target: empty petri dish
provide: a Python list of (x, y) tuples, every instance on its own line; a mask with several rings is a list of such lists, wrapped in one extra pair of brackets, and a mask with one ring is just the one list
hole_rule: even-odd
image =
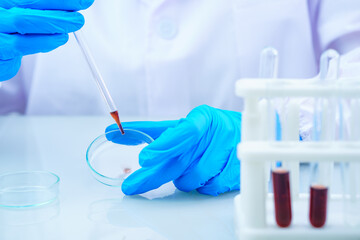
[(19, 172), (7, 173), (0, 175), (0, 207), (20, 208), (23, 207), (34, 207), (43, 205), (54, 201), (58, 197), (59, 189), (59, 184), (60, 178), (55, 174), (50, 172), (42, 171), (30, 171), (28, 172)]
[(87, 163), (93, 176), (100, 182), (106, 185), (116, 187), (121, 187), (123, 180), (136, 170), (140, 168), (138, 161), (138, 157), (141, 150), (149, 144), (154, 141), (150, 136), (140, 131), (129, 129), (124, 129), (125, 133), (123, 136), (119, 130), (111, 131), (101, 135), (94, 140), (87, 149), (86, 157)]

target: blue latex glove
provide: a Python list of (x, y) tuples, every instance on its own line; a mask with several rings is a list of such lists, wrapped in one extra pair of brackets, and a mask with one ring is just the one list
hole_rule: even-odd
[(0, 81), (7, 80), (15, 76), (19, 69), (21, 64), (21, 60), (22, 56), (41, 52), (48, 52), (66, 43), (68, 39), (68, 33), (79, 30), (84, 25), (84, 17), (76, 11), (88, 8), (95, 0), (6, 0), (0, 0)]
[[(240, 186), (240, 162), (237, 158), (236, 153), (236, 149), (237, 145), (240, 141), (240, 135), (241, 113), (237, 112), (222, 110), (203, 105), (196, 108), (190, 112), (186, 118), (178, 121), (146, 122), (129, 122), (123, 124), (124, 128), (135, 129), (146, 133), (155, 139), (155, 141), (143, 149), (139, 156), (140, 169), (136, 171), (127, 178), (122, 185), (122, 190), (126, 195), (140, 194), (159, 187), (165, 183), (172, 181), (179, 190), (187, 192), (195, 189), (202, 194), (215, 195), (233, 190), (239, 190)], [(116, 134), (108, 134), (108, 139), (114, 142), (117, 142)], [(111, 125), (106, 130), (106, 132), (117, 129), (117, 125)]]

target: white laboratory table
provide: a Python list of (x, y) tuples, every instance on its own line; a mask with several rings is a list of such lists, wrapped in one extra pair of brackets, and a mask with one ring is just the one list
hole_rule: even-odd
[[(56, 173), (60, 178), (60, 190), (59, 199), (53, 203), (42, 207), (25, 209), (10, 209), (0, 208), (0, 240), (53, 240), (64, 239), (88, 240), (173, 239), (219, 239), (226, 240), (235, 239), (233, 199), (238, 192), (232, 192), (216, 197), (201, 195), (196, 192), (186, 193), (177, 190), (172, 194), (168, 196), (151, 200), (142, 196), (124, 196), (119, 188), (114, 188), (103, 185), (93, 178), (86, 164), (85, 153), (88, 146), (94, 138), (104, 132), (105, 127), (112, 122), (110, 117), (47, 117), (33, 117), (9, 116), (0, 118), (0, 173), (12, 171), (33, 170), (43, 170)], [(132, 118), (124, 118), (121, 120), (140, 120)]]

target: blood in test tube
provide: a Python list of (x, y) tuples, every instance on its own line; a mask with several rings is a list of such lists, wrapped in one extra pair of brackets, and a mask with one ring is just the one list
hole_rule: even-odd
[(273, 185), (274, 198), (275, 208), (275, 216), (278, 226), (283, 227), (287, 227), (290, 225), (292, 217), (291, 206), (291, 195), (290, 190), (289, 171), (285, 169), (281, 168), (277, 168), (272, 171)]
[(310, 188), (310, 210), (309, 214), (310, 222), (313, 226), (318, 228), (322, 227), (325, 223), (326, 222), (327, 202), (327, 197), (328, 189), (326, 186), (322, 185), (312, 185)]
[(110, 112), (110, 114), (117, 124), (122, 134), (126, 134), (125, 133), (121, 124), (119, 116), (118, 111), (113, 111), (115, 112)]

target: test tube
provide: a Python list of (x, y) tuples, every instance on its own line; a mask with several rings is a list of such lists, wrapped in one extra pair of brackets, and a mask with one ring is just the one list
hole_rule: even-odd
[[(360, 226), (360, 175), (359, 177), (360, 169), (360, 161), (354, 161), (347, 164), (347, 170), (345, 186), (345, 193), (346, 191), (345, 200), (345, 210), (346, 222), (351, 226)], [(350, 115), (347, 120), (348, 125), (348, 130), (347, 139), (349, 142), (349, 144), (356, 143), (360, 143), (360, 128), (359, 124), (360, 120), (360, 99), (354, 98), (349, 101), (350, 107)]]
[(110, 113), (110, 114), (117, 124), (122, 134), (124, 134), (125, 133), (121, 124), (118, 111), (105, 83), (103, 79), (92, 55), (89, 49), (82, 33), (81, 30), (73, 33), (77, 42), (87, 62), (96, 83), (109, 109)]
[[(359, 127), (360, 119), (360, 99), (352, 99), (350, 102), (350, 107), (351, 115), (349, 123), (349, 140), (353, 142), (357, 142), (360, 141), (360, 125)], [(360, 166), (359, 162), (353, 162), (349, 163), (349, 176), (350, 180), (349, 184), (350, 190), (350, 199), (355, 200), (357, 196), (357, 193), (360, 193), (359, 184), (359, 180), (360, 178), (358, 176), (360, 172)]]
[(290, 183), (289, 176), (289, 171), (283, 168), (277, 168), (272, 171), (273, 185), (274, 198), (275, 210), (275, 217), (277, 225), (281, 227), (288, 227), (291, 223), (292, 216), (291, 203)]
[[(278, 66), (278, 54), (277, 50), (271, 47), (266, 47), (268, 48), (263, 49), (260, 56), (259, 78), (272, 79), (277, 78)], [(276, 135), (276, 129), (273, 128), (276, 124), (276, 114), (272, 104), (271, 103), (270, 98), (266, 98), (267, 106), (267, 113), (266, 120), (268, 123), (265, 130), (262, 134), (264, 139), (262, 140), (274, 140)], [(271, 87), (271, 83), (267, 82), (267, 88)]]
[[(260, 131), (261, 136), (261, 140), (266, 141), (271, 141), (276, 139), (277, 126), (276, 121), (276, 112), (274, 108), (270, 98), (268, 96), (266, 99), (262, 99), (259, 105), (261, 117), (261, 124), (262, 128)], [(272, 79), (276, 78), (278, 75), (278, 52), (275, 48), (267, 47), (262, 50), (260, 57), (259, 78)], [(271, 169), (276, 167), (276, 162), (268, 162), (265, 169), (266, 173), (266, 177), (267, 181), (270, 181), (270, 177)], [(267, 82), (267, 87), (271, 87), (271, 83)]]
[(262, 50), (260, 57), (259, 77), (262, 78), (276, 78), (278, 74), (278, 54), (277, 50), (271, 47), (267, 47)]
[[(336, 119), (336, 100), (331, 97), (324, 99), (316, 99), (315, 103), (314, 120), (314, 140), (319, 141), (335, 141)], [(338, 70), (339, 66), (340, 56), (335, 50), (330, 49), (323, 53), (321, 57), (320, 64), (320, 84), (325, 85), (334, 84), (338, 77)], [(331, 182), (334, 162), (324, 163), (319, 163), (319, 183), (331, 187)]]
[(327, 200), (328, 188), (323, 185), (315, 184), (310, 187), (310, 205), (309, 216), (310, 222), (314, 227), (319, 228), (323, 226), (324, 225), (326, 221), (327, 209)]
[[(299, 142), (300, 115), (300, 106), (295, 99), (291, 99), (287, 104), (286, 119), (284, 122), (282, 129), (282, 140), (286, 141)], [(292, 192), (291, 196), (293, 200), (297, 200), (299, 197), (299, 191), (300, 186), (299, 184), (300, 174), (299, 176), (300, 168), (300, 161), (283, 161), (281, 166), (287, 169), (291, 172), (290, 181), (291, 179), (291, 192)]]

